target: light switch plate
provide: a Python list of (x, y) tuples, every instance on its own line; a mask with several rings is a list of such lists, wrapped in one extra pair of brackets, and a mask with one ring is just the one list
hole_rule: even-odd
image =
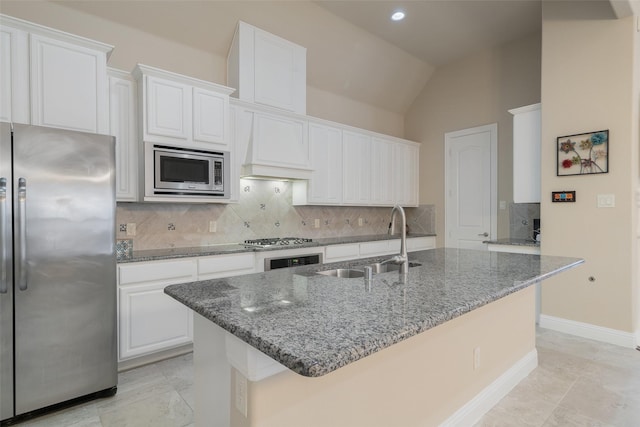
[(598, 194), (597, 197), (597, 207), (600, 208), (611, 208), (615, 207), (615, 195), (613, 194)]

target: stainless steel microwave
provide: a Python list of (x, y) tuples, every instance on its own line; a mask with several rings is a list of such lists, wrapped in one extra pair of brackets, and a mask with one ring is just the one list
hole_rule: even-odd
[[(229, 153), (224, 151), (213, 151), (145, 143), (145, 176), (147, 196), (209, 197), (230, 198), (229, 163)], [(153, 194), (148, 194), (150, 189)]]

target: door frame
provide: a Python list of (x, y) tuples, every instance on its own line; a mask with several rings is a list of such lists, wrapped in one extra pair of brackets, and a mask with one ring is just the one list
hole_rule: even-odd
[(497, 236), (497, 218), (498, 214), (497, 197), (498, 190), (497, 181), (497, 163), (498, 155), (497, 148), (498, 134), (497, 136), (498, 128), (497, 123), (484, 125), (445, 133), (444, 147), (445, 180), (445, 247), (450, 247), (451, 241), (449, 235), (451, 224), (448, 214), (450, 211), (450, 204), (448, 195), (450, 191), (451, 182), (449, 177), (451, 169), (449, 152), (454, 139), (463, 136), (476, 133), (486, 132), (490, 132), (490, 148), (491, 176), (490, 180), (491, 192), (490, 200), (491, 212), (491, 228), (488, 240), (496, 240)]

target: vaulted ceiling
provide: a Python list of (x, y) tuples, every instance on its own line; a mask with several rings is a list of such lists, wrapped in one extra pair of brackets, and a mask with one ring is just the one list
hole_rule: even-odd
[[(333, 1), (181, 1), (115, 1), (111, 0), (73, 1), (60, 0), (56, 3), (221, 56), (226, 57), (237, 21), (241, 20), (307, 47), (307, 77), (309, 85), (401, 114), (407, 110), (436, 67), (461, 58), (476, 50), (489, 48), (539, 31), (541, 26), (541, 0), (492, 1), (480, 0), (371, 1), (365, 0)], [(401, 8), (408, 14), (404, 21), (392, 22), (389, 18), (391, 11)]]

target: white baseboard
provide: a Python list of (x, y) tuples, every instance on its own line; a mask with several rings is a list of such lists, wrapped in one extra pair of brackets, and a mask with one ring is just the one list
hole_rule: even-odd
[(518, 384), (534, 370), (538, 364), (537, 350), (534, 349), (517, 362), (510, 368), (441, 424), (440, 427), (467, 427), (473, 425), (484, 415), (490, 410)]
[(628, 348), (635, 348), (640, 337), (633, 336), (637, 334), (617, 330), (586, 323), (545, 315), (540, 315), (539, 327), (549, 329), (594, 340), (608, 343)]

